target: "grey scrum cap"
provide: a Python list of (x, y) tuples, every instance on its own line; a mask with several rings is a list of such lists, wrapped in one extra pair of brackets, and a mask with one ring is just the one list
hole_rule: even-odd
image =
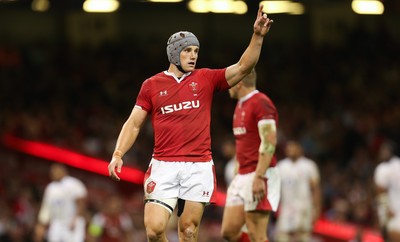
[(181, 65), (180, 60), (180, 52), (184, 49), (189, 46), (198, 46), (199, 48), (199, 42), (197, 38), (193, 33), (186, 31), (180, 31), (178, 32), (173, 34), (168, 40), (166, 49), (169, 62), (178, 66), (180, 66)]

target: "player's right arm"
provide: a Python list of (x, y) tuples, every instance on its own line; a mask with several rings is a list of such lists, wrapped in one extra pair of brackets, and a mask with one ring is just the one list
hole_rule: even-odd
[(39, 211), (38, 216), (37, 222), (34, 229), (33, 241), (36, 242), (41, 242), (44, 240), (48, 224), (49, 224), (51, 214), (50, 213), (49, 191), (49, 186), (47, 186), (45, 190), (41, 206)]
[(388, 221), (391, 216), (390, 210), (389, 207), (389, 200), (388, 196), (387, 189), (378, 185), (377, 185), (375, 189), (376, 189), (376, 194), (377, 214), (379, 223), (382, 228), (385, 228)]
[(384, 229), (389, 218), (390, 218), (389, 201), (387, 190), (388, 185), (387, 180), (388, 176), (389, 178), (387, 166), (383, 165), (385, 164), (380, 164), (376, 169), (374, 175), (374, 179), (376, 195), (377, 213), (378, 218), (380, 226)]
[(265, 119), (258, 122), (258, 127), (259, 135), (261, 140), (259, 150), (259, 157), (255, 172), (255, 176), (252, 189), (253, 191), (253, 199), (256, 201), (260, 201), (263, 197), (267, 195), (267, 191), (265, 185), (265, 174), (267, 170), (270, 165), (272, 158), (275, 152), (275, 148), (277, 143), (277, 138), (276, 123), (274, 119)]
[(147, 116), (147, 112), (138, 107), (134, 107), (129, 117), (123, 126), (118, 137), (113, 155), (112, 154), (112, 159), (109, 164), (108, 169), (110, 177), (118, 181), (120, 180), (116, 172), (120, 173), (123, 163), (122, 158), (126, 152), (130, 149), (136, 140), (141, 128), (145, 121)]
[(313, 222), (317, 222), (315, 221), (319, 218), (321, 210), (321, 193), (319, 177), (311, 180), (310, 183), (311, 190), (313, 203)]

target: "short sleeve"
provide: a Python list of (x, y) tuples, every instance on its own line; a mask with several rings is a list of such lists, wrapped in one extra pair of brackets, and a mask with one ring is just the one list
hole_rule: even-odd
[(151, 87), (150, 80), (148, 79), (145, 81), (144, 81), (137, 97), (135, 106), (137, 106), (144, 110), (150, 113), (153, 107), (151, 100)]
[(379, 164), (375, 170), (374, 175), (374, 181), (376, 185), (380, 187), (387, 188), (388, 184), (388, 182), (387, 178), (389, 177), (388, 174), (385, 164)]
[(85, 186), (81, 181), (77, 180), (76, 189), (76, 193), (75, 193), (77, 198), (83, 198), (87, 196), (87, 190)]
[(225, 74), (226, 68), (222, 69), (204, 69), (205, 71), (205, 73), (204, 73), (213, 85), (215, 91), (221, 91), (228, 90), (230, 87), (226, 79)]
[(320, 180), (319, 171), (317, 166), (315, 162), (310, 160), (308, 164), (309, 177), (311, 181), (318, 181)]
[(83, 198), (87, 196), (87, 190), (83, 182), (75, 178), (71, 177), (68, 180), (68, 189), (71, 195), (72, 193), (74, 197), (76, 199)]
[(263, 99), (261, 98), (257, 101), (257, 105), (255, 105), (254, 110), (254, 114), (257, 121), (268, 119), (276, 119), (276, 110), (274, 106), (266, 99)]

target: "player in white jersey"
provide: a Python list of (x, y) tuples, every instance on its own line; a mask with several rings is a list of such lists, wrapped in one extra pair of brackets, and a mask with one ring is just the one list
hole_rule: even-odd
[(285, 159), (278, 161), (278, 166), (281, 177), (281, 200), (278, 215), (275, 238), (277, 242), (284, 242), (293, 240), (297, 242), (309, 242), (314, 221), (319, 217), (321, 204), (320, 177), (318, 167), (314, 161), (304, 156), (301, 144), (295, 141), (289, 141), (286, 146), (285, 151), (287, 157)]
[(115, 180), (119, 180), (117, 173), (121, 172), (123, 155), (130, 149), (137, 139), (139, 132), (147, 117), (150, 115), (154, 132), (154, 143), (153, 158), (146, 173), (144, 184), (145, 199), (144, 220), (148, 241), (167, 241), (166, 234), (166, 228), (172, 212), (178, 203), (178, 233), (180, 241), (197, 241), (199, 225), (202, 217), (205, 205), (214, 201), (215, 197), (216, 186), (213, 161), (211, 155), (211, 141), (210, 128), (212, 99), (215, 92), (226, 90), (235, 85), (254, 68), (258, 61), (264, 37), (269, 30), (272, 23), (260, 6), (253, 28), (253, 34), (249, 44), (238, 62), (224, 69), (195, 69), (199, 51), (199, 41), (193, 33), (181, 31), (174, 34), (167, 40), (167, 54), (170, 64), (168, 70), (159, 73), (147, 79), (142, 85), (134, 107), (130, 116), (123, 126), (118, 138), (114, 152), (108, 168), (110, 176)]
[(85, 205), (87, 193), (85, 185), (78, 179), (68, 175), (66, 167), (60, 164), (53, 164), (50, 169), (50, 174), (52, 181), (46, 186), (40, 210), (38, 216), (38, 222), (35, 229), (34, 241), (43, 241), (44, 237), (48, 242), (81, 242), (85, 241), (86, 225), (85, 216)]
[(376, 195), (378, 218), (384, 237), (386, 237), (388, 242), (396, 242), (400, 241), (400, 158), (394, 154), (394, 144), (388, 142), (381, 145), (379, 156), (381, 163), (375, 168), (374, 180), (376, 187)]

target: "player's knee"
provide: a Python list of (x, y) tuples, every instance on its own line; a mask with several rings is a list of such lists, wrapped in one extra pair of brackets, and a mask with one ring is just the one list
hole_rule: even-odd
[(279, 233), (276, 234), (275, 239), (276, 242), (289, 242), (290, 240), (290, 236), (288, 234), (279, 232)]
[(221, 228), (221, 237), (225, 238), (224, 239), (229, 241), (230, 235), (230, 231), (228, 231), (224, 228)]
[(400, 241), (400, 229), (399, 231), (393, 230), (392, 230), (388, 232), (389, 241)]
[(248, 234), (249, 239), (250, 237), (250, 241), (267, 241), (267, 237), (266, 232), (262, 233), (258, 233), (255, 231), (250, 231), (249, 229)]
[(225, 240), (230, 241), (237, 241), (240, 236), (240, 230), (238, 234), (238, 231), (231, 230), (233, 229), (222, 228), (221, 231), (221, 235)]
[(164, 231), (160, 229), (146, 228), (146, 234), (149, 242), (150, 241), (161, 241), (161, 239), (162, 239), (164, 235)]
[(295, 236), (296, 237), (296, 241), (302, 242), (306, 242), (310, 241), (311, 237), (311, 234), (308, 232), (298, 232), (300, 233), (296, 233)]
[(197, 232), (196, 234), (197, 228), (197, 226), (195, 224), (191, 223), (182, 223), (180, 227), (180, 232), (182, 236), (186, 239), (191, 239), (196, 238)]
[(149, 222), (145, 224), (146, 226), (146, 234), (149, 241), (160, 241), (163, 237), (165, 233), (165, 225), (164, 227), (162, 223), (159, 223)]

